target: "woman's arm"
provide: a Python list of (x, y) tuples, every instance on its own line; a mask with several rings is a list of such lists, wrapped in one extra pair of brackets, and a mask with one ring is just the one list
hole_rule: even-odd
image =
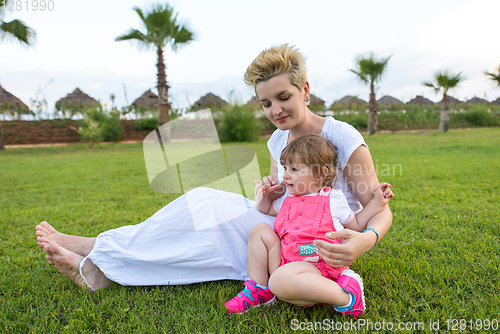
[[(345, 229), (338, 232), (332, 232), (326, 235), (331, 239), (344, 239), (344, 244), (333, 244), (319, 240), (314, 241), (314, 244), (318, 249), (317, 253), (329, 264), (335, 267), (341, 267), (350, 265), (363, 254), (369, 250), (377, 243), (378, 237), (376, 233), (370, 230), (365, 233)], [(344, 174), (353, 191), (363, 206), (366, 206), (373, 197), (373, 193), (379, 184), (371, 156), (367, 147), (362, 145), (352, 153), (344, 170)], [(392, 214), (388, 205), (383, 210), (371, 218), (366, 227), (377, 230), (381, 238), (387, 233), (392, 223)]]

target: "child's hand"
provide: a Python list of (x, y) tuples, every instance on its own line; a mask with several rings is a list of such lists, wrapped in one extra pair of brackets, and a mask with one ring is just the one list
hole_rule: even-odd
[(377, 201), (380, 206), (382, 206), (387, 205), (390, 199), (394, 197), (394, 195), (391, 189), (391, 185), (387, 183), (381, 183), (377, 188), (374, 194), (373, 200)]
[(283, 181), (281, 184), (271, 175), (269, 175), (264, 177), (262, 181), (268, 185), (269, 187), (273, 187), (269, 194), (269, 198), (272, 202), (273, 201), (283, 196), (286, 191), (286, 188)]
[(257, 185), (255, 187), (255, 191), (256, 201), (258, 197), (260, 199), (261, 199), (268, 196), (268, 194), (279, 188), (279, 184), (276, 184), (272, 186), (268, 186), (267, 184), (260, 180), (256, 180), (253, 182)]

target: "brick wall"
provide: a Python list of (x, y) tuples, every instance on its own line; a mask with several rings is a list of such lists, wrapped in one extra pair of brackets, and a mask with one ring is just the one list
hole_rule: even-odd
[[(4, 145), (35, 144), (73, 143), (81, 142), (80, 137), (76, 130), (77, 126), (77, 122), (73, 120), (45, 120), (43, 121), (6, 121), (2, 122), (4, 134)], [(148, 132), (142, 132), (135, 130), (135, 120), (123, 120), (121, 124), (123, 136), (122, 140), (127, 141), (143, 141)]]
[[(77, 132), (77, 122), (73, 120), (58, 120), (28, 121), (2, 121), (4, 136), (4, 145), (37, 144), (76, 143), (81, 142), (79, 134)], [(198, 121), (194, 120), (187, 123), (181, 122), (172, 131), (172, 139), (179, 139), (192, 138), (192, 136), (197, 134), (202, 135), (203, 131), (204, 121)], [(122, 133), (122, 137), (121, 141), (136, 141), (141, 142), (150, 131), (137, 131), (135, 128), (135, 120), (121, 120)], [(268, 136), (275, 130), (266, 118), (264, 121), (259, 120), (262, 124), (261, 136)], [(218, 126), (219, 121), (215, 118), (215, 125)]]

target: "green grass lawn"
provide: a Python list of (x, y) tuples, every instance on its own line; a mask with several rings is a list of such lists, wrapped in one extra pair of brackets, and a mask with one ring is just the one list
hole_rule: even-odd
[[(328, 305), (303, 308), (280, 302), (269, 308), (256, 308), (243, 315), (226, 315), (223, 303), (242, 289), (242, 282), (224, 281), (179, 286), (127, 287), (116, 285), (93, 294), (84, 291), (60, 274), (46, 262), (44, 254), (36, 245), (35, 226), (45, 219), (61, 232), (96, 237), (100, 232), (123, 225), (140, 223), (176, 197), (172, 195), (156, 193), (150, 189), (140, 144), (98, 145), (90, 151), (85, 145), (58, 147), (8, 149), (0, 153), (0, 225), (0, 331), (20, 333), (92, 333), (96, 332), (125, 333), (135, 332), (162, 333), (272, 333), (291, 332), (299, 326), (306, 329), (318, 321), (326, 331), (337, 322), (351, 321), (338, 314)], [(396, 196), (390, 203), (394, 216), (392, 228), (376, 249), (364, 255), (351, 267), (364, 277), (367, 311), (354, 325), (358, 325), (356, 333), (373, 332), (377, 326), (397, 330), (400, 323), (409, 328), (430, 332), (429, 321), (439, 322), (440, 331), (474, 332), (489, 319), (498, 329), (483, 332), (493, 333), (499, 331), (500, 301), (500, 199), (500, 128), (451, 131), (445, 134), (434, 132), (382, 134), (366, 138), (381, 180), (391, 183)], [(265, 140), (244, 145), (256, 150), (262, 174), (269, 172), (269, 156)]]

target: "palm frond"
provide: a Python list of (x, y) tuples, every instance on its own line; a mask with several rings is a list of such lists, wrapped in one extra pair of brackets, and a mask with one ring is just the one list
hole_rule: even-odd
[(489, 76), (489, 79), (493, 80), (491, 81), (496, 81), (497, 85), (500, 86), (500, 67), (498, 70), (498, 74), (488, 72), (484, 72), (485, 75)]
[(128, 40), (135, 40), (143, 42), (149, 46), (153, 44), (158, 48), (163, 49), (166, 45), (171, 44), (173, 50), (176, 50), (178, 44), (187, 43), (193, 39), (193, 34), (185, 27), (179, 24), (178, 23), (177, 16), (174, 12), (173, 8), (168, 5), (154, 4), (145, 11), (137, 7), (134, 7), (134, 11), (139, 15), (146, 31), (133, 30), (127, 35), (118, 37), (115, 41)]
[(454, 88), (462, 80), (461, 76), (461, 72), (456, 75), (452, 75), (447, 71), (440, 71), (435, 74), (436, 82), (437, 80), (437, 85), (446, 89)]
[(427, 86), (435, 90), (436, 94), (438, 93), (440, 89), (439, 87), (435, 87), (432, 83), (428, 82), (427, 82), (422, 83), (426, 86)]
[(9, 22), (2, 22), (0, 25), (0, 30), (2, 33), (2, 38), (7, 36), (16, 39), (21, 42), (27, 45), (31, 45), (34, 44), (36, 37), (36, 32), (31, 28), (26, 25), (21, 21), (16, 19)]
[(136, 11), (136, 12), (142, 21), (145, 22), (145, 17), (142, 11), (143, 10), (138, 7), (134, 7), (133, 10)]
[(176, 51), (179, 45), (182, 44), (187, 44), (194, 39), (194, 34), (186, 28), (184, 26), (180, 27), (175, 25), (172, 40), (173, 38), (172, 46), (172, 50)]
[[(367, 56), (359, 55), (356, 58), (356, 63), (359, 69), (358, 71), (350, 70), (358, 75), (363, 82), (368, 83), (374, 83), (380, 81), (383, 75), (387, 65), (392, 55), (386, 58), (382, 58), (378, 59), (371, 53)], [(360, 72), (362, 75), (361, 77)]]
[(437, 94), (442, 88), (445, 94), (447, 94), (448, 90), (458, 86), (456, 85), (465, 79), (461, 76), (461, 72), (455, 75), (450, 74), (448, 71), (444, 70), (445, 71), (437, 71), (434, 76), (436, 82), (435, 86), (434, 84), (424, 83), (424, 85), (428, 86), (434, 89)]
[(128, 40), (137, 42), (138, 46), (147, 49), (153, 47), (154, 43), (150, 39), (150, 37), (144, 34), (140, 31), (135, 29), (130, 29), (130, 31), (126, 34), (115, 38), (115, 41), (124, 41)]
[(369, 81), (365, 74), (360, 71), (359, 72), (352, 69), (350, 69), (350, 71), (356, 74), (361, 81), (367, 84), (369, 83)]

